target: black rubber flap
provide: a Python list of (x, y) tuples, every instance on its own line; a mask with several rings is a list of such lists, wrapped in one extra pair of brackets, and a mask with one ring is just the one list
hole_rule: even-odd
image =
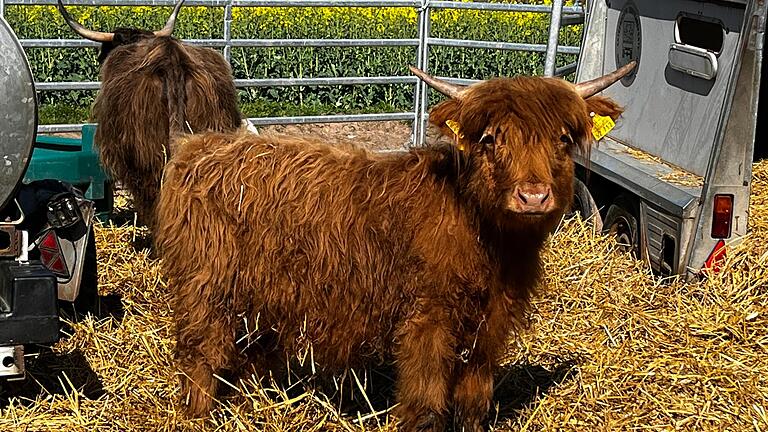
[(38, 262), (31, 262), (27, 264), (19, 264), (12, 261), (2, 260), (0, 264), (0, 318), (0, 345), (43, 344), (50, 344), (58, 341), (60, 328), (57, 299), (57, 285), (55, 277)]

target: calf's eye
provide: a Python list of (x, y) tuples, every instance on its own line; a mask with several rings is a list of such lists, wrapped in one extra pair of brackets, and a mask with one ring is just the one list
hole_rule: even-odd
[(489, 145), (493, 144), (495, 142), (495, 138), (493, 135), (486, 133), (480, 138), (479, 142), (480, 144)]

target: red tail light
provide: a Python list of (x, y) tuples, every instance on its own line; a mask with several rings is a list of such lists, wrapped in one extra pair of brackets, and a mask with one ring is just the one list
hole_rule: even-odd
[(733, 195), (715, 195), (714, 199), (711, 235), (712, 238), (728, 238), (731, 234), (731, 224), (733, 212)]
[(722, 265), (725, 260), (727, 253), (727, 249), (725, 243), (725, 241), (721, 239), (716, 244), (704, 265), (702, 272), (707, 273), (718, 273), (720, 270)]

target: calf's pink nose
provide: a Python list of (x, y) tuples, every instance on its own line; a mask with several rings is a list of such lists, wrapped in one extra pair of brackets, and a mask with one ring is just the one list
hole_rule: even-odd
[(551, 197), (551, 188), (549, 185), (541, 183), (522, 183), (516, 187), (514, 194), (520, 208), (524, 212), (536, 213), (547, 211), (551, 205), (552, 201)]

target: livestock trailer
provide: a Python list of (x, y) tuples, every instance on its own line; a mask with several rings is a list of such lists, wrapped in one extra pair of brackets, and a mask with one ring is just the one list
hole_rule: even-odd
[(760, 100), (761, 71), (764, 79), (767, 69), (762, 65), (766, 4), (763, 0), (730, 0), (708, 1), (676, 0), (589, 0), (586, 6), (583, 42), (576, 72), (576, 82), (602, 75), (633, 60), (638, 64), (631, 74), (603, 92), (626, 106), (626, 110), (612, 131), (587, 155), (577, 160), (577, 176), (587, 186), (589, 194), (577, 194), (583, 208), (596, 210), (604, 231), (615, 233), (630, 251), (649, 263), (653, 270), (664, 275), (695, 276), (717, 268), (728, 248), (747, 233), (752, 162), (756, 157), (765, 156), (768, 145), (758, 127), (764, 128), (767, 99)]

